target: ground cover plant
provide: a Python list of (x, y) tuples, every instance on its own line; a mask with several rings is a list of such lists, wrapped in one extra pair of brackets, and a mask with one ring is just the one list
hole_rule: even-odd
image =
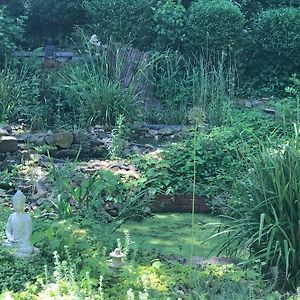
[[(217, 200), (215, 204), (221, 199), (226, 199), (231, 190), (234, 186), (237, 178), (241, 178), (247, 169), (251, 157), (257, 155), (260, 150), (261, 140), (270, 146), (285, 141), (293, 135), (292, 122), (297, 120), (296, 109), (297, 105), (295, 101), (291, 99), (276, 103), (277, 107), (281, 110), (282, 115), (278, 115), (278, 118), (270, 117), (259, 110), (254, 110), (251, 112), (241, 109), (232, 109), (226, 122), (227, 125), (220, 127), (215, 127), (211, 130), (207, 132), (204, 128), (197, 129), (196, 139), (192, 133), (183, 140), (169, 144), (157, 155), (148, 155), (136, 158), (135, 162), (141, 170), (144, 178), (150, 182), (149, 186), (158, 192), (163, 192), (169, 194), (191, 193), (193, 186), (193, 175), (194, 161), (196, 164), (196, 194), (207, 197), (212, 200)], [(290, 109), (283, 110), (283, 106)], [(193, 151), (197, 155), (193, 158)], [(225, 203), (220, 202), (221, 206)], [(285, 103), (289, 100), (289, 104)]]

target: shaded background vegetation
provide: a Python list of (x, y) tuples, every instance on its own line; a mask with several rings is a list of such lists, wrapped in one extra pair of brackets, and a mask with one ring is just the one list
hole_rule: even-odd
[[(76, 40), (76, 31), (79, 26), (89, 34), (96, 33), (102, 42), (106, 43), (112, 39), (123, 44), (132, 43), (133, 46), (143, 50), (162, 51), (166, 49), (179, 50), (182, 55), (189, 55), (222, 50), (234, 57), (237, 62), (241, 85), (251, 86), (255, 89), (259, 87), (267, 87), (271, 91), (280, 89), (292, 73), (299, 72), (299, 55), (300, 41), (299, 32), (300, 22), (299, 1), (293, 0), (272, 0), (268, 1), (258, 0), (240, 0), (235, 2), (227, 0), (215, 0), (179, 1), (173, 0), (155, 1), (135, 0), (131, 1), (84, 0), (68, 1), (15, 0), (1, 2), (4, 18), (0, 25), (1, 39), (1, 48), (11, 48), (13, 42), (17, 47), (30, 48), (42, 47), (49, 36), (61, 47), (71, 48), (70, 39)], [(13, 19), (25, 16), (23, 22), (13, 23)], [(22, 30), (26, 37), (25, 41), (20, 39)]]

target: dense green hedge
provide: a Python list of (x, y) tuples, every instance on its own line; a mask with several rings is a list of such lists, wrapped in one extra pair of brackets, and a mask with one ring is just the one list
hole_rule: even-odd
[(300, 7), (300, 2), (297, 0), (237, 0), (236, 2), (239, 6), (242, 12), (248, 20), (263, 10), (274, 8), (289, 7)]
[(146, 0), (105, 0), (99, 1), (97, 0), (85, 1), (85, 6), (88, 16), (88, 26), (92, 33), (97, 33), (101, 41), (107, 42), (111, 38), (118, 42), (127, 43), (132, 42), (134, 46), (145, 49), (150, 48), (155, 38), (154, 29), (153, 12), (152, 7), (154, 2)]
[(244, 49), (245, 56), (241, 58), (246, 65), (246, 75), (250, 78), (256, 80), (255, 84), (269, 86), (269, 88), (281, 87), (282, 89), (287, 84), (287, 80), (291, 74), (300, 70), (300, 9), (288, 7), (287, 8), (271, 9), (262, 12), (254, 18), (246, 35), (248, 44)]
[(186, 39), (185, 27), (186, 17), (186, 10), (183, 5), (179, 1), (173, 0), (167, 0), (163, 2), (159, 1), (156, 8), (154, 8), (154, 18), (156, 26), (155, 30), (157, 34), (156, 47), (160, 49), (170, 48), (177, 49), (183, 48), (183, 45)]
[(228, 0), (199, 0), (191, 4), (188, 14), (186, 29), (187, 37), (187, 45), (188, 49), (196, 52), (200, 49), (218, 50), (234, 46), (239, 39), (243, 25), (243, 16), (238, 7)]

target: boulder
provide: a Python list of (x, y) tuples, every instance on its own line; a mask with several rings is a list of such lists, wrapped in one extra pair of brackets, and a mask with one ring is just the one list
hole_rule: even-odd
[(18, 149), (18, 143), (16, 138), (12, 136), (1, 136), (0, 139), (0, 153), (13, 152), (17, 151)]
[(54, 146), (58, 146), (64, 149), (69, 149), (74, 141), (74, 137), (73, 133), (69, 132), (59, 132), (61, 133), (57, 133), (49, 135), (45, 137), (45, 140), (48, 145)]
[(170, 135), (175, 131), (170, 127), (164, 127), (162, 128), (158, 131), (159, 136), (160, 135), (164, 135), (162, 136)]
[(78, 151), (77, 150), (69, 149), (60, 149), (62, 150), (58, 150), (51, 153), (52, 156), (56, 158), (63, 158), (70, 157), (68, 158), (75, 157), (76, 157), (78, 153)]
[(12, 127), (8, 125), (2, 125), (1, 128), (5, 130), (9, 133), (11, 134), (12, 132)]
[(9, 134), (7, 130), (2, 128), (0, 128), (0, 137), (5, 136), (9, 136)]

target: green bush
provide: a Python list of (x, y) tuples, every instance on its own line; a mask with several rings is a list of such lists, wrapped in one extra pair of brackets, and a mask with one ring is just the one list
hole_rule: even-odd
[(300, 5), (299, 1), (297, 0), (273, 0), (269, 1), (261, 0), (237, 0), (236, 3), (238, 3), (242, 12), (245, 16), (247, 20), (248, 21), (258, 13), (259, 13), (263, 10), (274, 8), (289, 7), (299, 7)]
[(188, 40), (186, 47), (186, 51), (198, 52), (201, 50), (214, 50), (227, 49), (236, 45), (238, 40), (240, 37), (243, 24), (244, 21), (243, 16), (238, 7), (228, 0), (199, 0), (192, 3), (188, 11), (187, 23), (186, 24), (186, 33)]
[(222, 129), (217, 128), (209, 134), (199, 133), (194, 141), (192, 137), (181, 143), (176, 143), (170, 146), (162, 152), (159, 158), (147, 157), (138, 162), (140, 168), (149, 182), (149, 186), (159, 193), (174, 194), (187, 193), (191, 193), (193, 189), (194, 171), (194, 151), (196, 151), (195, 155), (196, 171), (196, 194), (212, 198), (228, 192), (232, 186), (234, 179), (243, 167), (244, 162), (240, 157), (235, 140), (238, 134), (236, 130), (227, 128)]
[(0, 7), (0, 66), (1, 68), (4, 62), (5, 55), (9, 54), (10, 55), (12, 51), (16, 46), (16, 42), (20, 41), (22, 39), (23, 31), (23, 23), (24, 19), (22, 17), (18, 18), (16, 18), (9, 16), (6, 10)]
[(26, 284), (35, 282), (37, 276), (43, 273), (43, 263), (45, 263), (44, 259), (38, 263), (34, 263), (23, 260), (16, 259), (11, 255), (0, 249), (0, 261), (1, 265), (0, 272), (0, 291), (9, 290), (13, 291), (17, 291), (21, 290), (25, 288)]
[(299, 202), (300, 188), (300, 150), (299, 152), (300, 141), (297, 133), (296, 138), (281, 147), (270, 149), (263, 148), (262, 152), (253, 160), (252, 168), (250, 169), (241, 186), (242, 195), (234, 211), (236, 215), (236, 219), (231, 219), (225, 230), (228, 235), (226, 241), (223, 245), (222, 250), (229, 250), (229, 254), (237, 251), (237, 246), (241, 245), (250, 250), (250, 261), (259, 261), (267, 272), (273, 267), (277, 268), (278, 278), (281, 282), (286, 284), (290, 288), (295, 288), (299, 287), (300, 281), (300, 271), (299, 258), (300, 254), (299, 235), (299, 229), (300, 207)]
[(87, 12), (87, 16), (89, 21), (89, 29), (92, 33), (96, 33), (104, 44), (108, 42), (111, 38), (115, 41), (125, 44), (132, 43), (135, 47), (149, 50), (155, 38), (153, 15), (152, 7), (153, 5), (153, 0), (149, 1), (145, 0), (133, 0), (129, 1), (125, 0), (105, 0), (101, 1), (95, 0), (85, 1), (85, 8)]
[(245, 64), (245, 75), (254, 79), (254, 86), (257, 85), (268, 87), (268, 89), (273, 89), (280, 88), (282, 92), (291, 74), (295, 72), (299, 71), (300, 63), (299, 55), (300, 49), (300, 9), (294, 8), (278, 8), (264, 11), (255, 17), (246, 36), (248, 45), (245, 44), (243, 60)]
[(183, 5), (179, 1), (171, 0), (167, 0), (163, 2), (159, 1), (156, 8), (154, 8), (154, 18), (156, 25), (157, 39), (156, 43), (158, 48), (170, 48), (175, 49), (182, 48), (183, 44), (185, 41), (185, 33), (184, 31), (186, 19), (186, 10)]
[[(260, 143), (262, 142), (272, 146), (285, 140), (288, 136), (292, 136), (292, 130), (284, 130), (290, 123), (289, 117), (293, 120), (295, 116), (290, 116), (288, 108), (281, 118), (275, 119), (270, 117), (258, 110), (253, 112), (237, 110), (232, 109), (225, 125), (221, 127), (215, 127), (209, 132), (198, 132), (195, 140), (189, 135), (185, 140), (168, 145), (158, 157), (146, 156), (139, 159), (136, 162), (143, 174), (143, 178), (148, 180), (147, 186), (153, 188), (156, 192), (176, 194), (181, 193), (191, 193), (193, 189), (194, 161), (194, 149), (196, 153), (195, 159), (196, 165), (196, 193), (211, 199), (224, 198), (223, 195), (231, 195), (234, 188), (237, 177), (242, 177), (247, 168), (249, 162), (249, 158), (258, 154), (260, 150)], [(226, 201), (221, 205), (226, 206)]]

